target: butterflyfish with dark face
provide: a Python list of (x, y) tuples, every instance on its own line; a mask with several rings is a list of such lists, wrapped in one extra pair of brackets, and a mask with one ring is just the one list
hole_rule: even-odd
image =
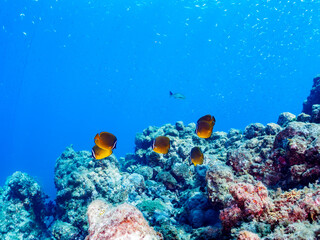
[(181, 99), (182, 100), (187, 98), (182, 94), (180, 93), (172, 93), (170, 90), (169, 92), (170, 96), (176, 99)]
[(191, 161), (195, 166), (199, 164), (199, 165), (203, 164), (204, 158), (204, 156), (200, 148), (198, 147), (193, 147), (190, 154), (190, 159)]
[(108, 150), (112, 150), (112, 149), (116, 148), (117, 140), (117, 138), (112, 134), (108, 132), (101, 132), (100, 134), (96, 134), (94, 141), (97, 146), (102, 149)]
[(197, 121), (196, 132), (196, 134), (201, 138), (208, 138), (211, 136), (212, 132), (214, 126), (216, 121), (214, 117), (215, 116), (208, 115), (206, 115), (202, 117)]
[(215, 120), (214, 116), (212, 116), (209, 114), (204, 116), (200, 118), (199, 117), (198, 123), (199, 121), (203, 121), (214, 122), (215, 124)]
[(170, 139), (168, 137), (164, 136), (159, 136), (154, 140), (152, 145), (153, 151), (154, 151), (161, 154), (167, 154), (170, 148)]
[(92, 157), (95, 159), (99, 160), (107, 157), (111, 155), (112, 153), (112, 149), (103, 149), (99, 147), (96, 144), (92, 149)]

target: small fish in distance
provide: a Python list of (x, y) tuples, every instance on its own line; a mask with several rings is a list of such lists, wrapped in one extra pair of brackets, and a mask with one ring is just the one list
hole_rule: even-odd
[(180, 93), (173, 93), (170, 91), (169, 90), (170, 97), (172, 97), (176, 99), (181, 99), (182, 100), (187, 98), (182, 94)]

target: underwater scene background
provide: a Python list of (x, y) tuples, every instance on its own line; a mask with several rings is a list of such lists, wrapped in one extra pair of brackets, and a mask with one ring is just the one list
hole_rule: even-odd
[[(35, 233), (11, 235), (0, 227), (0, 233), (8, 239), (40, 239), (50, 238), (63, 239), (83, 239), (88, 235), (87, 207), (92, 200), (103, 198), (109, 203), (129, 202), (142, 211), (147, 231), (150, 224), (168, 240), (170, 234), (159, 227), (170, 218), (176, 219), (168, 225), (175, 225), (180, 239), (200, 239), (202, 227), (215, 226), (215, 235), (203, 239), (231, 239), (230, 229), (239, 225), (239, 219), (226, 223), (223, 219), (234, 202), (219, 199), (200, 209), (182, 204), (194, 195), (194, 188), (203, 194), (195, 201), (211, 201), (214, 194), (211, 188), (216, 182), (210, 174), (217, 166), (209, 161), (223, 161), (237, 175), (244, 166), (236, 166), (231, 161), (245, 161), (242, 153), (232, 153), (241, 146), (233, 143), (267, 135), (274, 136), (285, 129), (290, 121), (311, 124), (312, 140), (318, 137), (317, 108), (304, 113), (311, 115), (296, 117), (302, 112), (302, 103), (309, 96), (313, 78), (320, 74), (320, 1), (313, 0), (287, 1), (204, 1), (127, 1), (22, 0), (18, 1), (0, 0), (0, 63), (1, 159), (0, 184), (3, 188), (1, 201), (12, 201), (11, 189), (27, 189), (31, 186), (41, 186), (41, 190), (34, 190), (39, 198), (31, 200), (32, 191), (24, 191), (21, 206), (25, 206), (27, 198), (33, 204), (25, 210), (40, 230)], [(268, 141), (265, 159), (272, 159), (280, 165), (268, 170), (267, 176), (255, 176), (253, 181), (235, 180), (235, 184), (251, 184), (266, 190), (255, 181), (260, 181), (268, 187), (275, 186), (287, 190), (298, 189), (316, 182), (318, 167), (310, 177), (293, 178), (283, 173), (302, 162), (290, 160), (293, 156), (277, 148), (286, 149), (279, 139), (286, 138), (286, 147), (294, 137), (289, 133)], [(95, 194), (91, 193), (73, 205), (65, 206), (64, 202), (78, 190), (70, 185), (70, 177), (84, 167), (86, 173), (103, 171), (99, 176), (108, 176), (103, 186), (113, 190), (101, 190), (95, 184)], [(102, 131), (112, 132), (119, 140), (112, 156), (104, 160), (105, 167), (94, 164), (89, 153), (94, 144), (93, 136)], [(197, 119), (211, 113), (216, 119), (213, 136), (208, 141), (196, 140), (194, 131)], [(171, 155), (158, 157), (152, 153), (150, 141), (161, 133), (173, 137)], [(155, 187), (151, 181), (160, 182), (169, 193), (167, 200), (180, 211), (155, 215), (146, 215), (147, 207), (151, 212), (169, 203), (156, 194), (164, 190)], [(205, 170), (187, 163), (190, 148), (194, 146), (202, 147), (205, 157)], [(124, 189), (116, 186), (128, 186), (127, 173), (129, 181), (139, 184), (123, 196), (116, 195)], [(310, 215), (310, 208), (300, 220), (316, 221), (319, 209)], [(210, 215), (200, 223), (194, 223), (190, 216), (201, 216)], [(250, 231), (271, 240), (270, 232), (254, 231)], [(312, 164), (320, 158), (315, 151), (309, 154)], [(43, 191), (54, 201), (49, 204), (42, 199)], [(238, 212), (242, 220), (259, 218)], [(263, 224), (276, 228), (273, 220), (263, 219)], [(169, 91), (186, 96), (182, 100), (169, 95)], [(180, 176), (176, 171), (190, 171), (189, 177)], [(278, 174), (279, 178), (269, 177), (269, 171)], [(278, 123), (279, 127), (267, 127), (267, 123)], [(299, 125), (291, 127), (298, 132), (304, 127)], [(151, 239), (157, 239), (158, 235), (150, 230)], [(311, 98), (316, 100), (320, 93), (315, 91)], [(231, 185), (229, 195), (237, 198)], [(251, 123), (262, 123), (251, 128), (245, 130)], [(142, 202), (145, 193), (151, 203)], [(317, 89), (319, 79), (315, 78), (313, 87)], [(69, 226), (71, 235), (62, 235)], [(70, 213), (71, 209), (81, 209), (80, 213)], [(136, 170), (143, 166), (153, 168), (152, 173), (150, 169)], [(222, 168), (221, 172), (229, 174), (231, 170)], [(271, 195), (275, 203), (280, 195)], [(97, 202), (98, 209), (105, 208), (102, 203)], [(254, 153), (244, 154), (253, 160)], [(311, 100), (310, 107), (320, 102)], [(229, 145), (224, 143), (235, 136)], [(282, 112), (289, 112), (297, 116), (287, 115)], [(17, 171), (11, 178), (5, 179)], [(265, 210), (268, 204), (262, 204)]]

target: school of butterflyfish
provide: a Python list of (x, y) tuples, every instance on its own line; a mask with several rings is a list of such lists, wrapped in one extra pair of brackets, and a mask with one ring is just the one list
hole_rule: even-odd
[[(102, 132), (96, 135), (94, 139), (95, 144), (92, 150), (92, 158), (99, 160), (105, 158), (111, 155), (116, 147), (117, 142), (117, 138), (112, 134), (108, 132)], [(206, 115), (198, 119), (195, 131), (198, 137), (203, 138), (209, 138), (212, 134), (213, 128), (216, 121), (213, 115)], [(153, 151), (160, 154), (167, 154), (170, 149), (170, 138), (166, 136), (158, 136), (153, 140), (152, 147)], [(191, 149), (190, 154), (190, 160), (195, 166), (203, 164), (204, 160), (204, 156), (201, 148), (196, 146)]]

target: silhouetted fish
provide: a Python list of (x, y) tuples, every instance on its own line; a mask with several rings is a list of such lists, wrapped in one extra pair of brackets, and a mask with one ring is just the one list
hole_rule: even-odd
[(204, 158), (204, 156), (200, 148), (199, 147), (196, 147), (192, 148), (192, 149), (190, 153), (190, 159), (192, 163), (196, 166), (196, 165), (201, 164), (199, 165), (203, 164)]
[(196, 134), (201, 138), (208, 138), (211, 136), (212, 132), (214, 126), (216, 121), (214, 117), (215, 116), (208, 115), (206, 115), (202, 117), (197, 121), (196, 132)]
[(169, 93), (171, 97), (174, 97), (176, 99), (186, 99), (186, 98), (183, 94), (179, 93), (173, 93), (170, 91)]
[(164, 136), (158, 136), (153, 142), (153, 143), (152, 147), (155, 152), (163, 154), (167, 154), (170, 148), (170, 139), (168, 137)]

